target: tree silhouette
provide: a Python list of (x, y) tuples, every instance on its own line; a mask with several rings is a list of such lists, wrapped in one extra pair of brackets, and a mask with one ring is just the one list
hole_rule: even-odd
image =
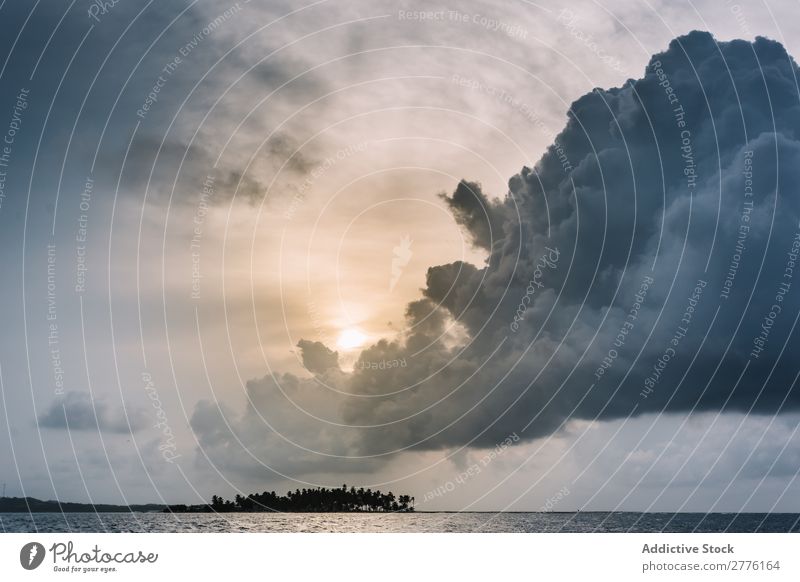
[(396, 496), (391, 492), (383, 495), (379, 490), (373, 491), (369, 489), (349, 487), (344, 483), (340, 489), (317, 488), (288, 491), (285, 496), (279, 496), (273, 491), (246, 495), (236, 494), (233, 501), (226, 500), (221, 496), (213, 495), (209, 505), (178, 505), (170, 506), (164, 511), (181, 512), (359, 512), (414, 512), (413, 504), (414, 498), (407, 495)]

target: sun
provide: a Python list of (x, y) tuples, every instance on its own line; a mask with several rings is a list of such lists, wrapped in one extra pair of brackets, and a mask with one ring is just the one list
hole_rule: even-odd
[(339, 349), (346, 350), (351, 350), (362, 346), (367, 341), (367, 336), (362, 331), (357, 328), (348, 328), (341, 332), (337, 340), (337, 345)]

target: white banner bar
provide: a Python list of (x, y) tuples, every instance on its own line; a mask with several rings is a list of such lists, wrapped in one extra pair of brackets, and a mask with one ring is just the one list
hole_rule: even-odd
[(269, 580), (398, 581), (442, 579), (464, 581), (568, 579), (573, 580), (740, 580), (755, 581), (800, 580), (799, 536), (791, 534), (367, 534), (93, 534), (0, 534), (0, 580), (166, 580), (173, 576), (196, 576), (201, 580), (236, 580), (230, 577), (260, 575)]

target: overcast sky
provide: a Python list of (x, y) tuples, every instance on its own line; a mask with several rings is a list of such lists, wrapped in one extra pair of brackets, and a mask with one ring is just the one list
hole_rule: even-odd
[(412, 494), (421, 510), (533, 510), (800, 511), (800, 388), (796, 388), (800, 283), (793, 278), (800, 244), (800, 111), (798, 7), (795, 2), (574, 2), (419, 2), (121, 2), (105, 8), (80, 0), (70, 3), (0, 3), (0, 294), (0, 477), (9, 495), (97, 502), (203, 502), (213, 495), (348, 484)]

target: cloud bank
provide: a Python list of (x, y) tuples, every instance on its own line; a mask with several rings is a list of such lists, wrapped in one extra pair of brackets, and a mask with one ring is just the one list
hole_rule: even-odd
[[(484, 266), (460, 262), (429, 267), (423, 297), (408, 306), (406, 332), (364, 349), (352, 373), (340, 370), (337, 354), (317, 342), (300, 342), (301, 356), (313, 379), (273, 373), (247, 384), (248, 407), (240, 414), (201, 401), (191, 421), (205, 455), (227, 466), (253, 466), (253, 458), (274, 469), (313, 472), (317, 462), (351, 472), (356, 463), (378, 463), (403, 450), (430, 450), (464, 446), (491, 447), (515, 432), (525, 441), (554, 433), (571, 420), (609, 420), (650, 413), (726, 412), (771, 414), (798, 409), (795, 368), (790, 359), (799, 347), (794, 330), (800, 305), (800, 284), (794, 281), (800, 247), (800, 159), (798, 67), (779, 43), (769, 40), (718, 42), (708, 33), (694, 32), (673, 40), (666, 51), (653, 56), (642, 78), (610, 90), (596, 89), (571, 104), (566, 125), (540, 161), (509, 179), (506, 196), (493, 200), (478, 184), (463, 181), (443, 201), (475, 244), (489, 253)], [(404, 360), (408, 366), (376, 369), (370, 362)]]

